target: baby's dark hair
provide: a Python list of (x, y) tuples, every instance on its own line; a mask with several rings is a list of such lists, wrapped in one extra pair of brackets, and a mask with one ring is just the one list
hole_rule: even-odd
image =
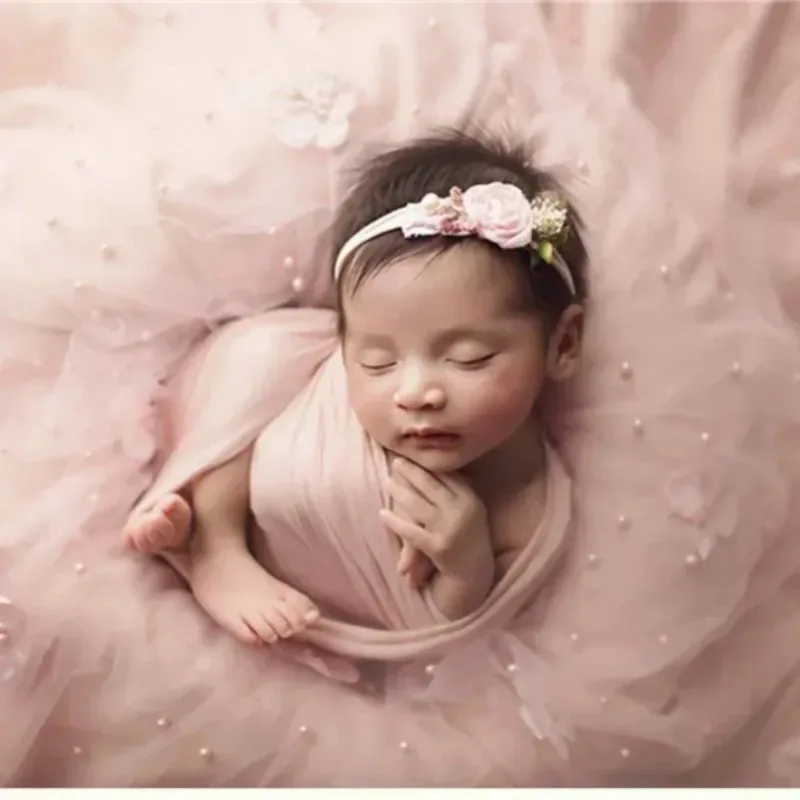
[[(529, 199), (546, 190), (565, 193), (552, 176), (531, 166), (523, 146), (511, 146), (487, 135), (475, 135), (449, 130), (416, 140), (372, 158), (358, 171), (355, 182), (336, 215), (332, 228), (332, 263), (349, 238), (372, 221), (409, 203), (417, 203), (429, 192), (446, 198), (454, 185), (465, 191), (473, 185), (501, 182), (517, 186)], [(428, 254), (434, 256), (455, 246), (477, 246), (489, 248), (494, 256), (503, 260), (515, 271), (520, 290), (520, 302), (523, 307), (543, 316), (546, 326), (551, 330), (569, 304), (585, 300), (587, 255), (580, 233), (580, 219), (570, 206), (567, 237), (558, 247), (558, 252), (570, 271), (577, 292), (574, 297), (555, 268), (541, 261), (535, 251), (522, 249), (503, 250), (481, 239), (440, 236), (430, 236), (406, 239), (400, 231), (391, 231), (363, 244), (344, 264), (337, 287), (338, 306), (341, 310), (343, 292), (355, 292), (366, 279), (395, 262), (411, 255)], [(345, 324), (340, 315), (340, 328)]]

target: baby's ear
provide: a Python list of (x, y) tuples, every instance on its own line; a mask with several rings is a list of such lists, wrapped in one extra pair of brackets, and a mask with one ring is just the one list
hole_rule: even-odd
[(578, 364), (582, 349), (584, 311), (582, 306), (573, 303), (564, 311), (551, 336), (548, 344), (547, 363), (547, 377), (554, 381), (563, 381), (572, 377), (577, 370)]

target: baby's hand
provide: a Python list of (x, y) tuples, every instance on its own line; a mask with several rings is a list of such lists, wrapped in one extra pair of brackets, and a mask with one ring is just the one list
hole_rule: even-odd
[(467, 578), (479, 565), (492, 562), (493, 556), (486, 509), (465, 479), (452, 475), (434, 475), (405, 459), (395, 459), (386, 489), (394, 501), (395, 510), (383, 509), (380, 513), (388, 529), (403, 540), (405, 547), (413, 547), (428, 556), (434, 565), (442, 574)]
[[(433, 563), (427, 555), (410, 544), (403, 542), (397, 568), (398, 573), (408, 577), (413, 587), (421, 590), (427, 585), (436, 571)], [(412, 522), (414, 520), (406, 520)]]

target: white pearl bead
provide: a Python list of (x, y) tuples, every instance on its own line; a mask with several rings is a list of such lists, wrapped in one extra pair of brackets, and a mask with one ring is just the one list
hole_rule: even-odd
[(268, 227), (266, 232), (268, 236), (274, 236), (277, 231), (277, 230), (276, 226), (272, 225)]
[(141, 334), (140, 338), (142, 342), (147, 342), (151, 341), (152, 337), (152, 332), (148, 330), (144, 330)]
[(641, 435), (644, 431), (644, 425), (641, 419), (635, 419), (633, 425), (633, 430), (636, 435)]
[(299, 732), (301, 735), (305, 735), (308, 731), (308, 727), (305, 725), (300, 725), (299, 728)]
[(668, 641), (668, 636), (665, 634), (661, 634), (658, 638), (659, 643), (662, 644), (666, 644)]
[(0, 643), (8, 642), (9, 638), (9, 634), (8, 630), (4, 627), (3, 627), (1, 628), (0, 629)]
[(82, 747), (78, 746), (74, 746), (76, 747), (73, 747), (72, 751), (75, 756), (79, 756), (82, 755), (83, 751)]
[(607, 705), (609, 699), (605, 696), (601, 696), (599, 699), (600, 704), (603, 706)]
[(200, 757), (209, 760), (212, 756), (212, 752), (209, 748), (204, 747), (199, 750)]
[(626, 759), (630, 757), (630, 750), (627, 748), (621, 748), (620, 753), (622, 757), (622, 758)]
[(630, 529), (631, 525), (631, 521), (628, 517), (624, 515), (620, 515), (618, 518), (618, 525), (622, 530), (626, 530)]
[(104, 259), (109, 260), (113, 259), (116, 255), (116, 250), (111, 246), (107, 244), (103, 244), (101, 247), (101, 253)]
[(515, 663), (509, 663), (507, 666), (507, 670), (509, 673), (513, 673), (517, 671), (519, 666)]
[(584, 175), (588, 174), (588, 163), (584, 160), (579, 160), (577, 163), (577, 168), (580, 173)]
[(79, 562), (74, 565), (74, 571), (79, 575), (84, 573), (85, 571), (85, 566), (83, 563)]
[(302, 291), (304, 287), (304, 283), (301, 278), (297, 277), (292, 280), (292, 289), (298, 293)]
[(666, 264), (662, 264), (659, 268), (660, 274), (663, 280), (668, 280), (670, 276), (670, 269)]
[(158, 727), (163, 728), (169, 727), (170, 723), (170, 721), (165, 717), (160, 717), (157, 721), (157, 723), (156, 723)]
[(710, 440), (710, 434), (707, 432), (703, 432), (700, 437), (702, 442), (706, 445)]
[(620, 373), (623, 379), (627, 379), (631, 378), (633, 374), (633, 370), (629, 362), (626, 361), (621, 363), (620, 369)]
[(574, 632), (570, 634), (570, 640), (573, 642), (577, 642), (579, 638), (579, 635)]
[(697, 555), (693, 553), (688, 553), (685, 557), (684, 561), (687, 566), (695, 566), (698, 562), (699, 559)]
[(426, 674), (430, 676), (434, 674), (436, 670), (436, 666), (433, 664), (430, 664), (426, 665), (425, 670)]
[(289, 256), (286, 256), (283, 261), (284, 268), (291, 269), (295, 266), (295, 261), (293, 257)]
[(740, 377), (743, 372), (743, 368), (739, 362), (734, 362), (731, 367), (731, 375), (734, 377)]
[(409, 748), (409, 743), (405, 741), (401, 741), (400, 744), (400, 749), (403, 751), (407, 751)]
[(599, 557), (594, 553), (589, 553), (587, 557), (587, 559), (590, 565), (594, 566), (598, 564), (599, 562)]

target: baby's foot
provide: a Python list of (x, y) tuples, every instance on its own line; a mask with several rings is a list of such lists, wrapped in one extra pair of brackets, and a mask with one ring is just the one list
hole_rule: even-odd
[(191, 526), (192, 512), (188, 503), (179, 495), (172, 493), (160, 499), (151, 511), (138, 515), (127, 523), (123, 532), (127, 543), (132, 548), (144, 554), (152, 554), (166, 550), (183, 548), (188, 538)]
[(309, 598), (276, 579), (263, 568), (244, 547), (222, 546), (193, 557), (191, 571), (191, 585), (196, 598), (215, 621), (242, 641), (248, 643), (272, 643), (292, 637), (319, 619), (319, 611)]

